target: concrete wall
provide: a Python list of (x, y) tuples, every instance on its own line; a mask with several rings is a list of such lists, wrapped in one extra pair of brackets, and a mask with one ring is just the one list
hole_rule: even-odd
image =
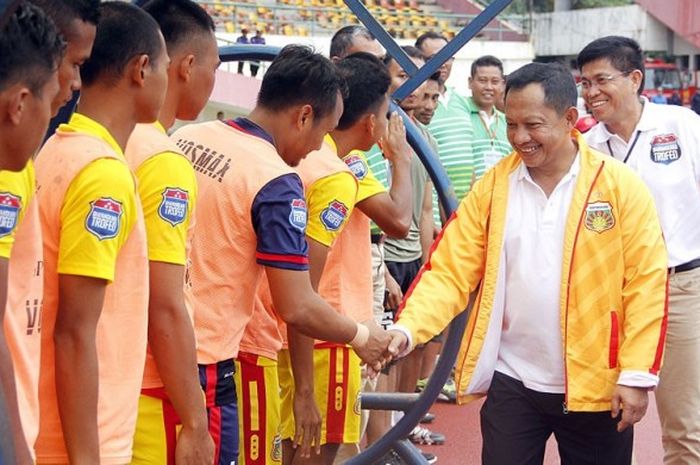
[(640, 7), (636, 5), (629, 6), (578, 10), (536, 14), (532, 37), (536, 56), (563, 56), (576, 55), (587, 44), (597, 38), (612, 34), (627, 36), (636, 39), (645, 51), (666, 51), (669, 47), (668, 29), (659, 21), (650, 16)]

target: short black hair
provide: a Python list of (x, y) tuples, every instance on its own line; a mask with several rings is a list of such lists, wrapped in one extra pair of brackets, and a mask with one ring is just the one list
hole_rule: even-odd
[(345, 58), (356, 37), (363, 37), (369, 40), (374, 40), (375, 38), (366, 27), (358, 25), (349, 25), (338, 30), (332, 37), (330, 47), (330, 57)]
[(202, 33), (213, 33), (215, 30), (214, 22), (207, 12), (198, 4), (190, 0), (149, 0), (142, 8), (154, 18), (159, 25), (169, 50), (173, 50), (184, 42), (191, 38), (193, 34)]
[(440, 71), (437, 71), (436, 72), (429, 76), (427, 80), (432, 80), (438, 82), (439, 84), (442, 83)]
[[(593, 41), (583, 48), (577, 57), (577, 65), (580, 71), (583, 66), (593, 61), (601, 59), (608, 59), (613, 66), (622, 73), (629, 73), (635, 70), (640, 70), (642, 73), (642, 82), (644, 82), (645, 69), (644, 64), (644, 56), (641, 48), (638, 42), (630, 38), (619, 36), (607, 36)], [(640, 95), (644, 87), (641, 84), (638, 91)]]
[(42, 9), (54, 22), (59, 30), (67, 40), (70, 40), (72, 23), (76, 19), (83, 21), (96, 26), (98, 23), (100, 14), (99, 12), (100, 0), (29, 0), (35, 5)]
[(344, 110), (336, 129), (343, 130), (350, 128), (364, 115), (370, 112), (374, 112), (385, 99), (390, 85), (391, 79), (385, 66), (378, 58), (371, 54), (362, 52), (358, 52), (338, 61), (337, 66), (340, 74), (347, 84), (348, 91), (344, 101)]
[(561, 115), (570, 107), (575, 107), (577, 102), (577, 91), (575, 82), (571, 72), (562, 65), (557, 63), (530, 63), (520, 68), (508, 76), (506, 83), (505, 97), (512, 90), (520, 90), (531, 84), (539, 84), (543, 90), (545, 103), (556, 111)]
[[(408, 57), (423, 60), (425, 60), (425, 55), (421, 50), (416, 47), (408, 45), (404, 45), (406, 46), (401, 46), (401, 49), (405, 52)], [(383, 63), (387, 66), (395, 59), (388, 53), (383, 59)]]
[(284, 47), (272, 62), (264, 76), (258, 96), (257, 103), (261, 107), (275, 111), (280, 111), (299, 104), (309, 104), (313, 109), (316, 122), (334, 110), (339, 92), (343, 96), (347, 94), (347, 88), (344, 80), (340, 75), (336, 66), (327, 58), (307, 46), (299, 45), (289, 45)]
[(57, 69), (65, 49), (65, 44), (57, 28), (48, 16), (39, 8), (23, 0), (17, 7), (0, 33), (0, 90), (4, 90), (8, 87), (20, 82), (26, 85), (34, 95), (40, 96), (43, 87)]
[(502, 77), (504, 74), (503, 64), (501, 60), (494, 56), (490, 55), (486, 55), (478, 58), (472, 63), (471, 68), (471, 77), (474, 77), (479, 67), (497, 67), (500, 71)]
[(444, 40), (445, 42), (449, 42), (447, 38), (443, 35), (437, 32), (433, 31), (428, 31), (417, 38), (415, 43), (415, 47), (422, 50), (422, 45), (426, 40), (433, 39)]
[(148, 55), (153, 65), (162, 49), (158, 24), (152, 17), (140, 8), (128, 3), (119, 1), (113, 1), (100, 4), (100, 19), (91, 56), (84, 64), (81, 69), (81, 77), (85, 86), (93, 85), (98, 79), (106, 79), (111, 84), (116, 83), (121, 77), (128, 62), (138, 55)]

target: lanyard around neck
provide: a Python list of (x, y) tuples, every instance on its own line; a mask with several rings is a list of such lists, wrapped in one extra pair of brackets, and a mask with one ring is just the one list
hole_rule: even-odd
[[(497, 139), (497, 134), (496, 129), (492, 129), (490, 125), (486, 122), (480, 111), (477, 113), (482, 125), (488, 134), (492, 144), (493, 145), (494, 140)], [(494, 109), (494, 118), (495, 120), (493, 124), (497, 129), (498, 123), (498, 119)]]
[[(634, 138), (632, 144), (631, 144), (623, 161), (623, 163), (627, 163), (628, 160), (631, 154), (634, 149), (639, 138), (641, 134), (641, 131), (637, 130)], [(610, 155), (614, 157), (614, 155), (610, 142), (609, 138), (606, 142), (607, 147)]]

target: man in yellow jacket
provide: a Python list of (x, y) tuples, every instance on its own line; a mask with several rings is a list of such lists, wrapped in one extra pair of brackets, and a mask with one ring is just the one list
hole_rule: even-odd
[(657, 385), (665, 335), (667, 259), (659, 221), (650, 192), (630, 168), (589, 148), (574, 127), (577, 118), (575, 85), (570, 73), (558, 65), (529, 64), (509, 76), (506, 91), (506, 116), (509, 141), (516, 150), (476, 183), (436, 242), (430, 259), (406, 296), (392, 333), (392, 348), (406, 351), (438, 334), (466, 306), (471, 293), (477, 293), (456, 366), (460, 403), (488, 394), (481, 412), (484, 465), (542, 465), (546, 440), (554, 433), (564, 464), (630, 465), (632, 454), (632, 427), (646, 412), (648, 391)]

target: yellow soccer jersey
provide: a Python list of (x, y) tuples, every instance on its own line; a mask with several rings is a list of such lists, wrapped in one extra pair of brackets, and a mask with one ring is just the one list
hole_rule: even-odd
[(343, 160), (356, 177), (358, 184), (358, 188), (356, 204), (379, 193), (386, 192), (386, 188), (378, 181), (370, 169), (364, 152), (355, 150), (349, 153)]
[(71, 183), (65, 195), (61, 216), (60, 246), (58, 256), (58, 273), (113, 280), (118, 253), (128, 237), (137, 220), (138, 211), (134, 179), (123, 157), (123, 152), (106, 129), (98, 123), (81, 114), (74, 114), (69, 123), (61, 126), (58, 130), (87, 133), (101, 138), (110, 145), (123, 160), (111, 158), (98, 159), (87, 165)]
[(31, 159), (21, 172), (0, 171), (0, 257), (5, 258), (10, 258), (12, 248), (15, 241), (15, 233), (24, 216), (26, 209), (35, 193), (36, 185), (34, 165)]
[(135, 174), (138, 180), (138, 189), (143, 209), (147, 234), (149, 260), (182, 265), (186, 264), (186, 252), (187, 234), (196, 200), (197, 186), (194, 171), (191, 164), (183, 155), (171, 152), (165, 152), (150, 158), (138, 167)]
[(311, 185), (307, 187), (306, 197), (308, 212), (308, 218), (306, 235), (314, 240), (327, 247), (331, 245), (337, 236), (341, 232), (354, 208), (358, 185), (350, 172), (338, 172), (318, 180)]

